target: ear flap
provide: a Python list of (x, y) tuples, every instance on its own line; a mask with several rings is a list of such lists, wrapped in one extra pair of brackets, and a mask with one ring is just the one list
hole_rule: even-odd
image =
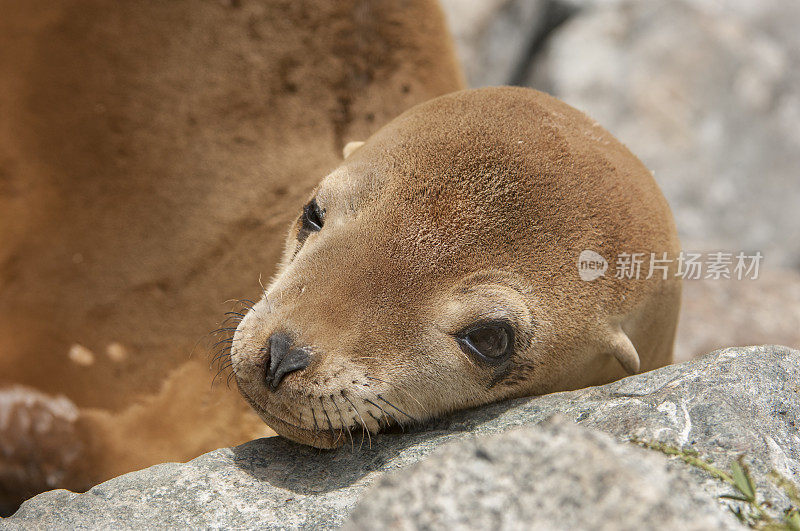
[(619, 327), (615, 327), (610, 330), (610, 334), (608, 347), (610, 348), (611, 352), (628, 374), (632, 375), (637, 373), (640, 368), (640, 361), (638, 353), (627, 334)]
[(354, 142), (349, 142), (344, 146), (343, 151), (343, 156), (345, 159), (356, 150), (362, 146), (366, 142), (360, 141), (352, 141)]

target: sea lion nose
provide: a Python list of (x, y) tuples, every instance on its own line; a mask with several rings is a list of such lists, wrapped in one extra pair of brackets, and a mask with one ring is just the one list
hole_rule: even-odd
[(274, 392), (280, 383), (284, 376), (292, 372), (304, 369), (309, 365), (311, 358), (309, 350), (306, 348), (292, 347), (293, 341), (288, 335), (282, 332), (276, 332), (269, 337), (269, 350), (270, 354), (269, 365), (267, 369), (266, 382)]

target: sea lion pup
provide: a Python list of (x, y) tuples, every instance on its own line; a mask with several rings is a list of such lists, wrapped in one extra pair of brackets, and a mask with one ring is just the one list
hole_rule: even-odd
[[(362, 428), (373, 433), (388, 425), (404, 424), (499, 400), (600, 384), (670, 363), (680, 299), (680, 282), (666, 260), (674, 260), (680, 248), (670, 209), (647, 168), (597, 123), (559, 100), (531, 89), (503, 87), (456, 92), (417, 105), (382, 128), (362, 145), (350, 143), (344, 163), (321, 181), (290, 230), (280, 271), (236, 329), (230, 356), (240, 392), (270, 427), (285, 437), (324, 449), (340, 446)], [(593, 251), (595, 261), (609, 260), (608, 272), (593, 280), (582, 280), (578, 261), (583, 251)], [(616, 266), (618, 258), (630, 255), (641, 271)]]

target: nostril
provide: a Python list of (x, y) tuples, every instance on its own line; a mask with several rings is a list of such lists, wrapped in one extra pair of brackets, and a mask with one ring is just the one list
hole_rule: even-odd
[(273, 391), (276, 390), (284, 376), (292, 372), (304, 369), (309, 365), (311, 359), (310, 352), (305, 348), (292, 348), (292, 340), (286, 333), (278, 332), (271, 336), (269, 342), (270, 358), (266, 378), (266, 382)]
[(269, 353), (270, 355), (268, 371), (268, 375), (274, 374), (277, 368), (290, 349), (292, 344), (292, 340), (286, 333), (278, 332), (271, 335), (269, 339)]
[(269, 378), (270, 387), (274, 391), (278, 386), (284, 376), (292, 372), (304, 369), (310, 364), (310, 354), (305, 348), (297, 348), (289, 351), (278, 365), (275, 371), (271, 371)]

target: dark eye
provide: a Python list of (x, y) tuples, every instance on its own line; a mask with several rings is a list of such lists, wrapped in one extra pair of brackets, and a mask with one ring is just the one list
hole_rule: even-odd
[(317, 203), (316, 199), (314, 199), (304, 206), (302, 220), (302, 229), (308, 232), (315, 232), (321, 230), (324, 223), (324, 211), (322, 211)]
[(513, 351), (514, 343), (514, 332), (512, 327), (504, 321), (493, 321), (471, 326), (456, 335), (456, 339), (461, 347), (465, 352), (490, 362), (499, 362), (510, 356)]

